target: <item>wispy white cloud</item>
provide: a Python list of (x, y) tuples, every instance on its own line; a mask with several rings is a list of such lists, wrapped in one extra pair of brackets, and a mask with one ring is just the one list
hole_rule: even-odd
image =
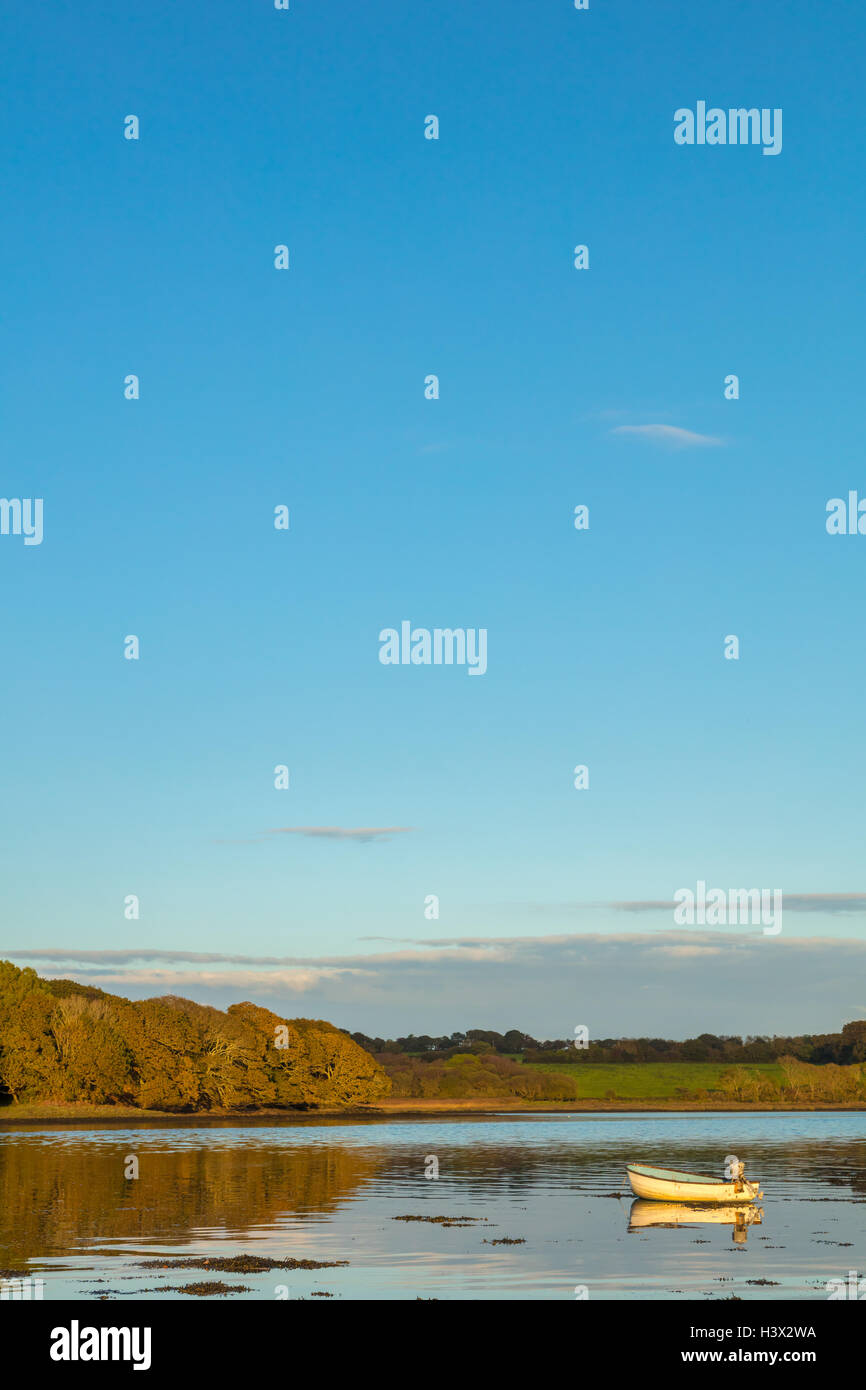
[(310, 965), (309, 958), (288, 956), (173, 950), (145, 946), (120, 949), (93, 950), (63, 947), (15, 950), (10, 949), (5, 954), (14, 959), (25, 958), (30, 961), (77, 962), (100, 965), (120, 965), (133, 962), (156, 961), (167, 963), (183, 962), (187, 963), (268, 966)]
[[(307, 993), (342, 975), (366, 973), (358, 969), (335, 969), (313, 968), (286, 970), (174, 971), (137, 967), (125, 970), (91, 969), (72, 971), (72, 977), (103, 989), (141, 992), (143, 988), (150, 994), (179, 994), (192, 998), (204, 991), (230, 989), (233, 995), (252, 992), (263, 995)], [(47, 979), (68, 978), (68, 973), (57, 970), (43, 970), (42, 975)]]
[(364, 843), (386, 838), (396, 834), (409, 833), (414, 827), (393, 826), (389, 827), (331, 827), (300, 826), (292, 827), (273, 828), (266, 831), (267, 835), (295, 834), (308, 837), (341, 840), (351, 840)]
[(724, 441), (716, 437), (693, 432), (671, 425), (654, 423), (638, 425), (621, 425), (610, 430), (612, 434), (629, 436), (645, 439), (653, 443), (676, 449), (691, 447), (712, 447), (721, 446)]
[[(866, 912), (866, 892), (844, 893), (782, 893), (782, 900), (784, 911), (819, 914), (844, 914)], [(636, 900), (607, 903), (603, 905), (615, 910), (636, 913), (664, 911), (672, 913), (676, 905), (673, 900)]]
[(819, 913), (845, 913), (866, 911), (866, 892), (830, 894), (826, 893), (808, 894), (783, 894), (784, 910), (789, 911)]

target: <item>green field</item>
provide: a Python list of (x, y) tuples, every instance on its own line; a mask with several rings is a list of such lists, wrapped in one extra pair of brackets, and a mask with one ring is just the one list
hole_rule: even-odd
[(722, 1073), (734, 1070), (784, 1085), (784, 1074), (776, 1063), (733, 1064), (727, 1063), (566, 1063), (527, 1063), (528, 1068), (573, 1077), (580, 1088), (580, 1097), (588, 1099), (604, 1099), (609, 1093), (621, 1099), (674, 1099), (683, 1094), (704, 1094), (716, 1090)]

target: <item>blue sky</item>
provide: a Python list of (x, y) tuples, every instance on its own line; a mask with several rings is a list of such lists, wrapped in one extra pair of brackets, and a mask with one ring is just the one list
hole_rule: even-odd
[[(127, 6), (60, 2), (5, 19), (3, 293), (2, 496), (44, 498), (44, 543), (0, 535), (4, 714), (1, 953), (129, 995), (172, 991), (223, 1004), (244, 996), (376, 1034), (488, 1025), (564, 1037), (580, 1022), (597, 1034), (831, 1030), (866, 1010), (863, 901), (826, 896), (864, 893), (863, 586), (866, 538), (826, 535), (826, 500), (866, 487), (862, 448), (861, 54), (866, 21), (860, 5), (696, 8), (685, 4), (499, 0), (358, 6), (348, 0)], [(776, 939), (746, 927), (672, 933), (672, 914), (662, 904), (700, 879), (718, 887), (779, 887), (799, 901)], [(698, 103), (783, 109), (783, 151), (676, 146), (673, 111)], [(378, 633), (407, 619), (419, 627), (487, 628), (488, 670), (380, 665)], [(590, 790), (573, 789), (575, 764), (590, 766)], [(273, 530), (273, 508), (290, 507), (290, 531)], [(726, 634), (740, 636), (740, 661), (723, 659)], [(590, 246), (590, 269), (573, 269), (575, 244)], [(740, 376), (740, 400), (723, 399), (726, 374)], [(290, 270), (274, 270), (275, 245), (290, 246)], [(128, 633), (141, 638), (141, 660), (122, 657)], [(274, 790), (275, 765), (290, 766), (290, 790)], [(140, 896), (140, 920), (124, 920), (125, 895)], [(578, 503), (590, 506), (590, 531), (572, 527)], [(123, 399), (127, 374), (140, 376), (140, 400)], [(128, 113), (141, 121), (139, 141), (122, 138)], [(440, 896), (439, 920), (424, 919), (426, 895)], [(440, 117), (439, 141), (423, 138), (429, 113)], [(429, 373), (440, 377), (440, 399), (424, 399)], [(391, 835), (303, 833), (395, 828)]]

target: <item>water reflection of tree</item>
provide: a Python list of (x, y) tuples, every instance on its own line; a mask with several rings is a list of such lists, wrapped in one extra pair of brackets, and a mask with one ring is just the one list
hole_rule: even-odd
[(24, 1140), (0, 1145), (0, 1267), (9, 1267), (103, 1241), (157, 1241), (175, 1245), (190, 1242), (201, 1228), (218, 1227), (231, 1231), (274, 1223), (282, 1214), (330, 1212), (375, 1176), (385, 1154), (351, 1148), (204, 1148), (173, 1150), (138, 1148), (139, 1179), (124, 1178), (125, 1156), (136, 1151), (135, 1142), (109, 1150), (85, 1144), (63, 1147)]

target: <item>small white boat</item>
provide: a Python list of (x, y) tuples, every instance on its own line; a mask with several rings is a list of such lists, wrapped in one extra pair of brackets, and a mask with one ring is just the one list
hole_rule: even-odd
[(753, 1183), (746, 1181), (742, 1174), (734, 1181), (635, 1164), (628, 1164), (626, 1169), (633, 1192), (637, 1197), (659, 1201), (736, 1204), (753, 1202), (763, 1195), (757, 1182)]

